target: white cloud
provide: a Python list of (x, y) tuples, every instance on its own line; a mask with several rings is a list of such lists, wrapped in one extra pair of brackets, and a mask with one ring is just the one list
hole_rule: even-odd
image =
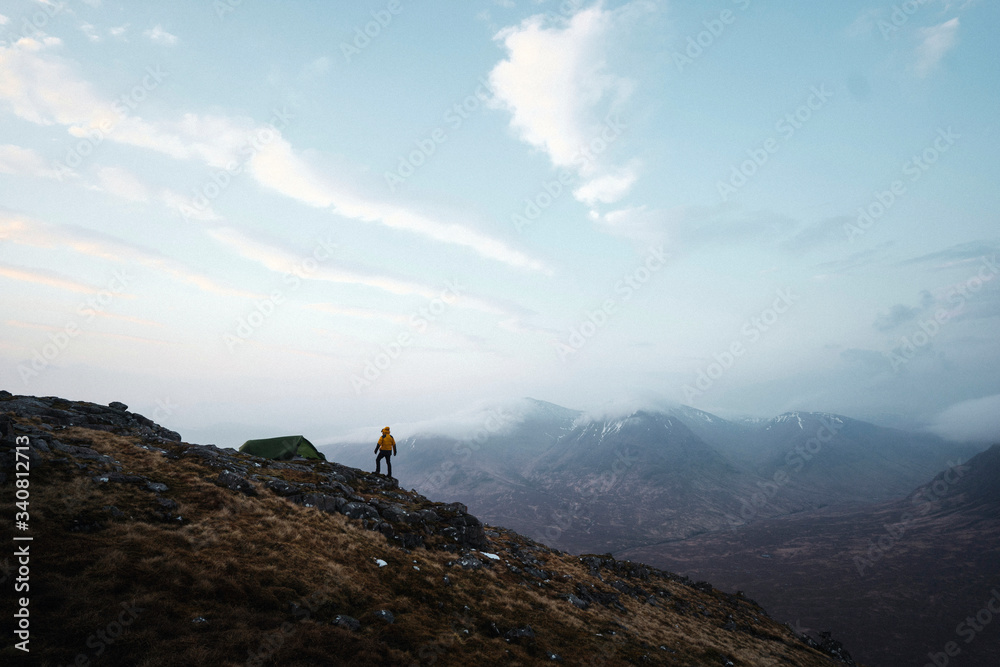
[(111, 27), (108, 31), (111, 36), (116, 37), (122, 37), (128, 31), (129, 24), (123, 24), (125, 25), (115, 27)]
[[(632, 83), (626, 79), (609, 73), (606, 60), (615, 14), (598, 5), (576, 13), (562, 25), (553, 26), (544, 15), (532, 16), (517, 26), (505, 29), (494, 37), (507, 48), (508, 56), (494, 67), (489, 76), (496, 102), (511, 112), (511, 125), (523, 141), (545, 152), (556, 167), (575, 169), (587, 182), (577, 189), (577, 197), (589, 204), (617, 201), (626, 194), (636, 179), (635, 168), (608, 168), (591, 147), (595, 142), (603, 148), (620, 133), (621, 127), (615, 128), (617, 121), (607, 119), (631, 92)], [(616, 131), (609, 135), (609, 126)]]
[(58, 172), (47, 165), (45, 160), (33, 150), (9, 144), (2, 144), (0, 148), (0, 173), (23, 175), (46, 178), (58, 178)]
[(574, 190), (574, 197), (592, 207), (599, 203), (613, 203), (618, 201), (626, 195), (638, 178), (637, 169), (633, 164), (622, 168), (616, 168), (605, 174), (593, 178)]
[(184, 195), (176, 192), (170, 189), (163, 189), (159, 195), (159, 200), (168, 207), (186, 217), (204, 222), (210, 222), (222, 220), (222, 217), (215, 212), (210, 205), (206, 205), (202, 202), (195, 202), (193, 198)]
[(934, 420), (931, 430), (943, 437), (954, 440), (993, 443), (1000, 443), (1000, 394), (958, 403), (941, 412)]
[[(335, 283), (365, 286), (402, 296), (419, 296), (429, 300), (441, 297), (442, 289), (398, 278), (355, 270), (346, 269), (334, 262), (326, 261), (304, 276), (308, 279)], [(308, 255), (299, 254), (273, 243), (254, 238), (243, 232), (229, 227), (219, 227), (208, 232), (211, 237), (231, 250), (249, 260), (256, 262), (277, 273), (291, 273)], [(460, 294), (455, 305), (493, 314), (506, 314), (500, 308), (464, 294)]]
[(94, 293), (99, 291), (95, 288), (78, 282), (60, 275), (40, 269), (27, 269), (16, 267), (0, 265), (0, 277), (20, 282), (27, 282), (78, 293)]
[(99, 188), (116, 196), (135, 201), (148, 201), (150, 197), (148, 188), (132, 173), (119, 167), (103, 167), (97, 173)]
[(155, 251), (135, 246), (105, 234), (70, 225), (49, 225), (22, 215), (0, 208), (0, 239), (13, 243), (43, 248), (64, 247), (83, 255), (112, 261), (118, 264), (129, 262), (164, 273), (205, 291), (229, 297), (262, 298), (263, 295), (231, 288), (221, 284), (209, 277)]
[(178, 37), (164, 30), (161, 25), (156, 25), (156, 26), (143, 32), (144, 37), (145, 36), (155, 43), (166, 46), (174, 46), (178, 41)]
[(275, 128), (257, 123), (251, 119), (185, 114), (176, 122), (150, 122), (133, 113), (123, 118), (109, 101), (98, 96), (87, 82), (79, 80), (66, 62), (15, 46), (0, 52), (7, 62), (0, 70), (0, 102), (6, 101), (18, 117), (42, 125), (67, 125), (71, 134), (82, 137), (91, 129), (112, 126), (106, 137), (110, 141), (156, 151), (180, 160), (200, 160), (217, 170), (248, 161), (249, 171), (260, 185), (314, 207), (331, 209), (342, 216), (365, 222), (380, 223), (392, 228), (414, 233), (441, 243), (463, 246), (483, 256), (523, 270), (549, 272), (545, 265), (497, 240), (463, 225), (442, 222), (403, 206), (360, 195), (344, 183), (336, 182), (303, 160)]
[(598, 224), (603, 230), (615, 235), (648, 244), (663, 243), (666, 239), (669, 228), (680, 221), (682, 214), (678, 212), (669, 212), (657, 209), (651, 209), (645, 206), (637, 206), (610, 211), (602, 216), (597, 217)]
[(7, 25), (10, 21), (9, 17), (6, 16), (2, 14), (0, 14), (0, 25)]
[(549, 272), (543, 264), (497, 240), (461, 225), (444, 223), (402, 206), (358, 195), (348, 188), (325, 177), (294, 153), (291, 146), (282, 138), (264, 145), (251, 160), (251, 170), (258, 183), (309, 205), (321, 208), (332, 208), (338, 215), (365, 222), (378, 222), (392, 228), (411, 232), (441, 243), (465, 246), (483, 256), (521, 269)]
[(921, 76), (926, 76), (938, 65), (947, 52), (953, 48), (957, 41), (957, 34), (960, 24), (957, 17), (933, 27), (920, 29), (922, 40), (917, 51), (918, 59), (916, 65), (916, 71)]
[(83, 23), (80, 27), (80, 29), (87, 37), (91, 42), (97, 42), (101, 41), (101, 37), (97, 34), (95, 26), (89, 23)]

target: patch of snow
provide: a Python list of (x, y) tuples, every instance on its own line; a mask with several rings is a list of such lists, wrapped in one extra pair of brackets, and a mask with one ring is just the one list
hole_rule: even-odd
[(377, 559), (374, 559), (376, 564), (380, 567), (385, 567), (388, 563), (385, 561), (381, 559), (375, 558)]
[(491, 559), (500, 561), (500, 557), (498, 555), (491, 553), (483, 552), (479, 552), (484, 556)]

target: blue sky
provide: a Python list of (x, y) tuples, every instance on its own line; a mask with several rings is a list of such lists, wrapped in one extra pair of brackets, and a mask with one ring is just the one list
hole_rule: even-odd
[(190, 437), (222, 443), (260, 433), (302, 432), (318, 440), (370, 424), (418, 421), (513, 397), (531, 396), (580, 409), (679, 402), (726, 415), (822, 409), (894, 424), (931, 425), (963, 437), (996, 437), (1000, 407), (998, 161), (1000, 7), (988, 2), (830, 3), (575, 1), (276, 3), (231, 0), (163, 3), (14, 1), (0, 13), (0, 357), (0, 385), (15, 393), (125, 402)]

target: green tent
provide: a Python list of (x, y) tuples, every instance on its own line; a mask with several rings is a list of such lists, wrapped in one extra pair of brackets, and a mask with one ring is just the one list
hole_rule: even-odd
[(247, 440), (238, 451), (265, 458), (280, 460), (292, 459), (296, 455), (311, 459), (326, 460), (324, 455), (317, 450), (313, 444), (302, 435), (293, 435), (272, 438)]

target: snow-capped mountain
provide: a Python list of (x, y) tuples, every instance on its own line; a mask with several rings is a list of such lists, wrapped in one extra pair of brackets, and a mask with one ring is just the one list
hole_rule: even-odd
[[(596, 417), (542, 401), (523, 399), (460, 416), (450, 424), (444, 421), (400, 429), (394, 472), (404, 486), (465, 503), (487, 522), (509, 526), (567, 550), (593, 552), (611, 551), (725, 529), (764, 518), (835, 503), (884, 500), (901, 495), (946, 465), (949, 458), (974, 454), (977, 449), (949, 444), (936, 437), (888, 429), (829, 413), (789, 412), (770, 419), (729, 420), (683, 405), (664, 412), (638, 411), (615, 417)], [(364, 468), (373, 464), (372, 443), (342, 443), (324, 450), (337, 460)]]

